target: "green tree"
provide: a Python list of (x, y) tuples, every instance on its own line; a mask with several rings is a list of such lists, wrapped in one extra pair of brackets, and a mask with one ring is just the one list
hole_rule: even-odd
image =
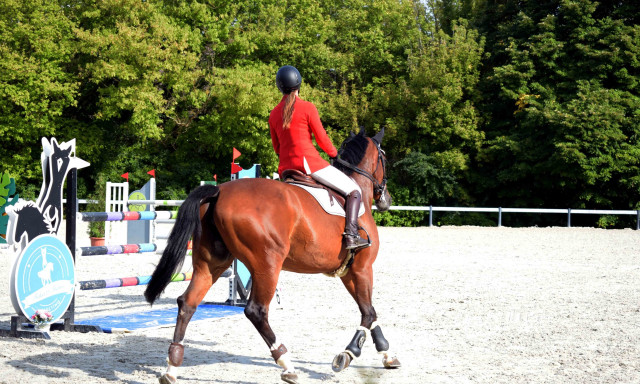
[(186, 119), (182, 103), (198, 106), (207, 98), (205, 92), (196, 85), (203, 73), (196, 66), (200, 52), (200, 36), (197, 31), (177, 23), (161, 12), (162, 8), (156, 2), (120, 1), (91, 1), (74, 4), (65, 11), (75, 25), (73, 32), (79, 50), (73, 61), (82, 83), (77, 106), (66, 111), (76, 122), (75, 132), (83, 136), (82, 154), (92, 160), (95, 173), (103, 173), (112, 178), (126, 171), (142, 174), (166, 161), (163, 152), (167, 150), (164, 140)]
[(470, 20), (477, 16), (478, 11), (484, 4), (486, 0), (426, 0), (425, 2), (430, 12), (429, 16), (433, 21), (436, 30), (441, 30), (450, 35), (452, 34), (454, 25), (461, 19)]
[(491, 10), (480, 19), (482, 31), (487, 35), (487, 44), (492, 56), (486, 59), (481, 89), (485, 93), (481, 107), (487, 118), (484, 127), (488, 138), (478, 157), (476, 181), (488, 205), (544, 207), (637, 208), (639, 195), (637, 167), (640, 147), (638, 118), (639, 102), (638, 87), (640, 40), (640, 27), (620, 12), (619, 7), (603, 6), (588, 0), (564, 0), (544, 2), (510, 2)]
[[(0, 137), (2, 141), (0, 152), (4, 169), (14, 176), (18, 185), (23, 185), (41, 177), (40, 162), (41, 145), (40, 137), (66, 134), (67, 119), (64, 110), (75, 105), (80, 84), (68, 64), (76, 49), (72, 32), (73, 24), (66, 18), (58, 3), (44, 0), (25, 1), (15, 0), (7, 0), (0, 3)], [(24, 197), (32, 197), (30, 192)]]
[(393, 135), (390, 140), (396, 152), (392, 155), (396, 160), (394, 171), (396, 184), (410, 187), (409, 201), (403, 203), (432, 205), (445, 204), (473, 204), (473, 196), (466, 181), (466, 176), (475, 154), (483, 141), (483, 133), (478, 129), (479, 119), (474, 103), (475, 88), (479, 78), (479, 65), (483, 49), (483, 42), (476, 32), (463, 25), (455, 25), (452, 37), (440, 30), (434, 33), (432, 39), (427, 39), (421, 49), (413, 50), (408, 61), (408, 78), (378, 91), (374, 101), (375, 109), (384, 110), (385, 124)]

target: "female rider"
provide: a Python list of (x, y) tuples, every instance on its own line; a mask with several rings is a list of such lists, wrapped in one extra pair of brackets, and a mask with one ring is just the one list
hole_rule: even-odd
[(276, 75), (276, 83), (283, 96), (282, 100), (270, 113), (269, 124), (273, 147), (279, 158), (279, 174), (288, 169), (295, 169), (310, 175), (313, 179), (342, 193), (346, 198), (345, 246), (347, 250), (363, 248), (370, 245), (366, 239), (361, 238), (358, 232), (358, 214), (361, 203), (361, 192), (359, 186), (348, 176), (331, 165), (320, 156), (312, 141), (313, 134), (319, 147), (323, 150), (332, 158), (337, 157), (337, 152), (321, 123), (318, 112), (314, 104), (299, 98), (298, 93), (302, 80), (300, 73), (295, 67), (287, 65), (280, 68)]

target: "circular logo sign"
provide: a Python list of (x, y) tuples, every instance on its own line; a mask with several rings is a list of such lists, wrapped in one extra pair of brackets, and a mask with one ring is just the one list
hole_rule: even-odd
[(39, 310), (47, 311), (52, 314), (54, 322), (63, 316), (72, 300), (75, 286), (75, 275), (73, 258), (69, 249), (59, 238), (48, 234), (39, 236), (29, 243), (16, 259), (11, 277), (10, 294), (14, 308), (18, 314), (23, 313), (28, 319)]
[[(130, 200), (147, 200), (147, 198), (142, 192), (138, 191), (133, 191), (128, 198)], [(130, 205), (129, 206), (129, 210), (132, 211), (141, 212), (146, 210), (148, 205), (144, 204), (132, 204)]]

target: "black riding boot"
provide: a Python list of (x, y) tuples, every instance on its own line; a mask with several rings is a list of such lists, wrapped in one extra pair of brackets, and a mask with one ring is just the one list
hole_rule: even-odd
[(358, 214), (361, 203), (361, 197), (360, 192), (356, 190), (347, 195), (345, 207), (346, 219), (344, 235), (346, 244), (345, 247), (348, 250), (357, 249), (370, 246), (369, 241), (361, 237), (360, 236), (358, 230)]

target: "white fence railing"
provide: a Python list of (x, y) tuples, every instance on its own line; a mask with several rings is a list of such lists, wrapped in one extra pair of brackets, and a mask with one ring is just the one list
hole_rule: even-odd
[(429, 226), (433, 226), (433, 212), (473, 212), (498, 213), (498, 227), (502, 226), (502, 213), (532, 213), (555, 214), (567, 214), (567, 226), (571, 228), (571, 214), (577, 214), (613, 215), (636, 215), (636, 230), (640, 230), (640, 210), (601, 210), (573, 209), (569, 208), (565, 209), (520, 208), (506, 208), (500, 207), (496, 208), (472, 207), (443, 207), (429, 206), (425, 207), (417, 206), (391, 206), (389, 210), (410, 211), (429, 211)]
[[(636, 230), (640, 230), (640, 210), (601, 210), (573, 209), (569, 208), (565, 209), (517, 208), (506, 208), (500, 207), (496, 208), (486, 207), (447, 207), (429, 206), (425, 207), (419, 206), (391, 206), (389, 210), (404, 211), (429, 211), (429, 226), (433, 226), (433, 212), (473, 212), (498, 213), (498, 226), (502, 227), (502, 213), (532, 213), (555, 214), (567, 214), (567, 226), (571, 228), (571, 214), (577, 214), (615, 215), (636, 215)], [(127, 203), (134, 204), (155, 204), (158, 206), (180, 206), (183, 200), (131, 200)]]
[[(402, 211), (429, 211), (429, 226), (433, 226), (433, 212), (467, 212), (498, 213), (498, 226), (502, 227), (502, 213), (527, 213), (550, 214), (567, 214), (567, 227), (571, 227), (571, 216), (575, 214), (608, 215), (617, 215), (636, 216), (636, 230), (640, 230), (640, 210), (599, 210), (563, 208), (559, 209), (530, 208), (484, 207), (469, 207), (409, 206), (391, 206), (389, 210)], [(160, 206), (180, 206), (183, 200), (130, 200), (129, 203), (142, 204), (147, 204), (154, 203)], [(79, 200), (81, 204), (88, 201)], [(374, 205), (372, 209), (376, 209)]]
[[(473, 212), (498, 213), (498, 226), (502, 227), (502, 213), (531, 213), (554, 214), (567, 214), (567, 227), (571, 227), (571, 216), (574, 214), (614, 215), (636, 215), (636, 230), (640, 230), (640, 210), (601, 210), (573, 209), (569, 208), (565, 209), (522, 208), (484, 207), (462, 207), (414, 206), (391, 206), (389, 210), (406, 211), (429, 211), (429, 226), (433, 226), (433, 212)], [(178, 206), (183, 202), (180, 200), (159, 200), (155, 201), (149, 200), (132, 200), (128, 203), (144, 204), (155, 203), (159, 205), (172, 206)], [(85, 203), (81, 199), (80, 203)]]
[[(502, 227), (502, 213), (532, 213), (555, 214), (567, 214), (567, 226), (571, 228), (571, 214), (578, 214), (613, 215), (636, 215), (636, 230), (640, 230), (640, 210), (601, 210), (573, 209), (569, 208), (565, 209), (520, 208), (506, 208), (500, 207), (496, 208), (488, 207), (448, 207), (428, 206), (424, 207), (420, 206), (391, 206), (389, 210), (404, 211), (429, 211), (429, 226), (433, 226), (433, 212), (473, 212), (498, 213), (498, 226)], [(155, 204), (158, 206), (180, 206), (183, 200), (130, 200), (129, 204)], [(372, 209), (377, 209), (374, 205)]]

